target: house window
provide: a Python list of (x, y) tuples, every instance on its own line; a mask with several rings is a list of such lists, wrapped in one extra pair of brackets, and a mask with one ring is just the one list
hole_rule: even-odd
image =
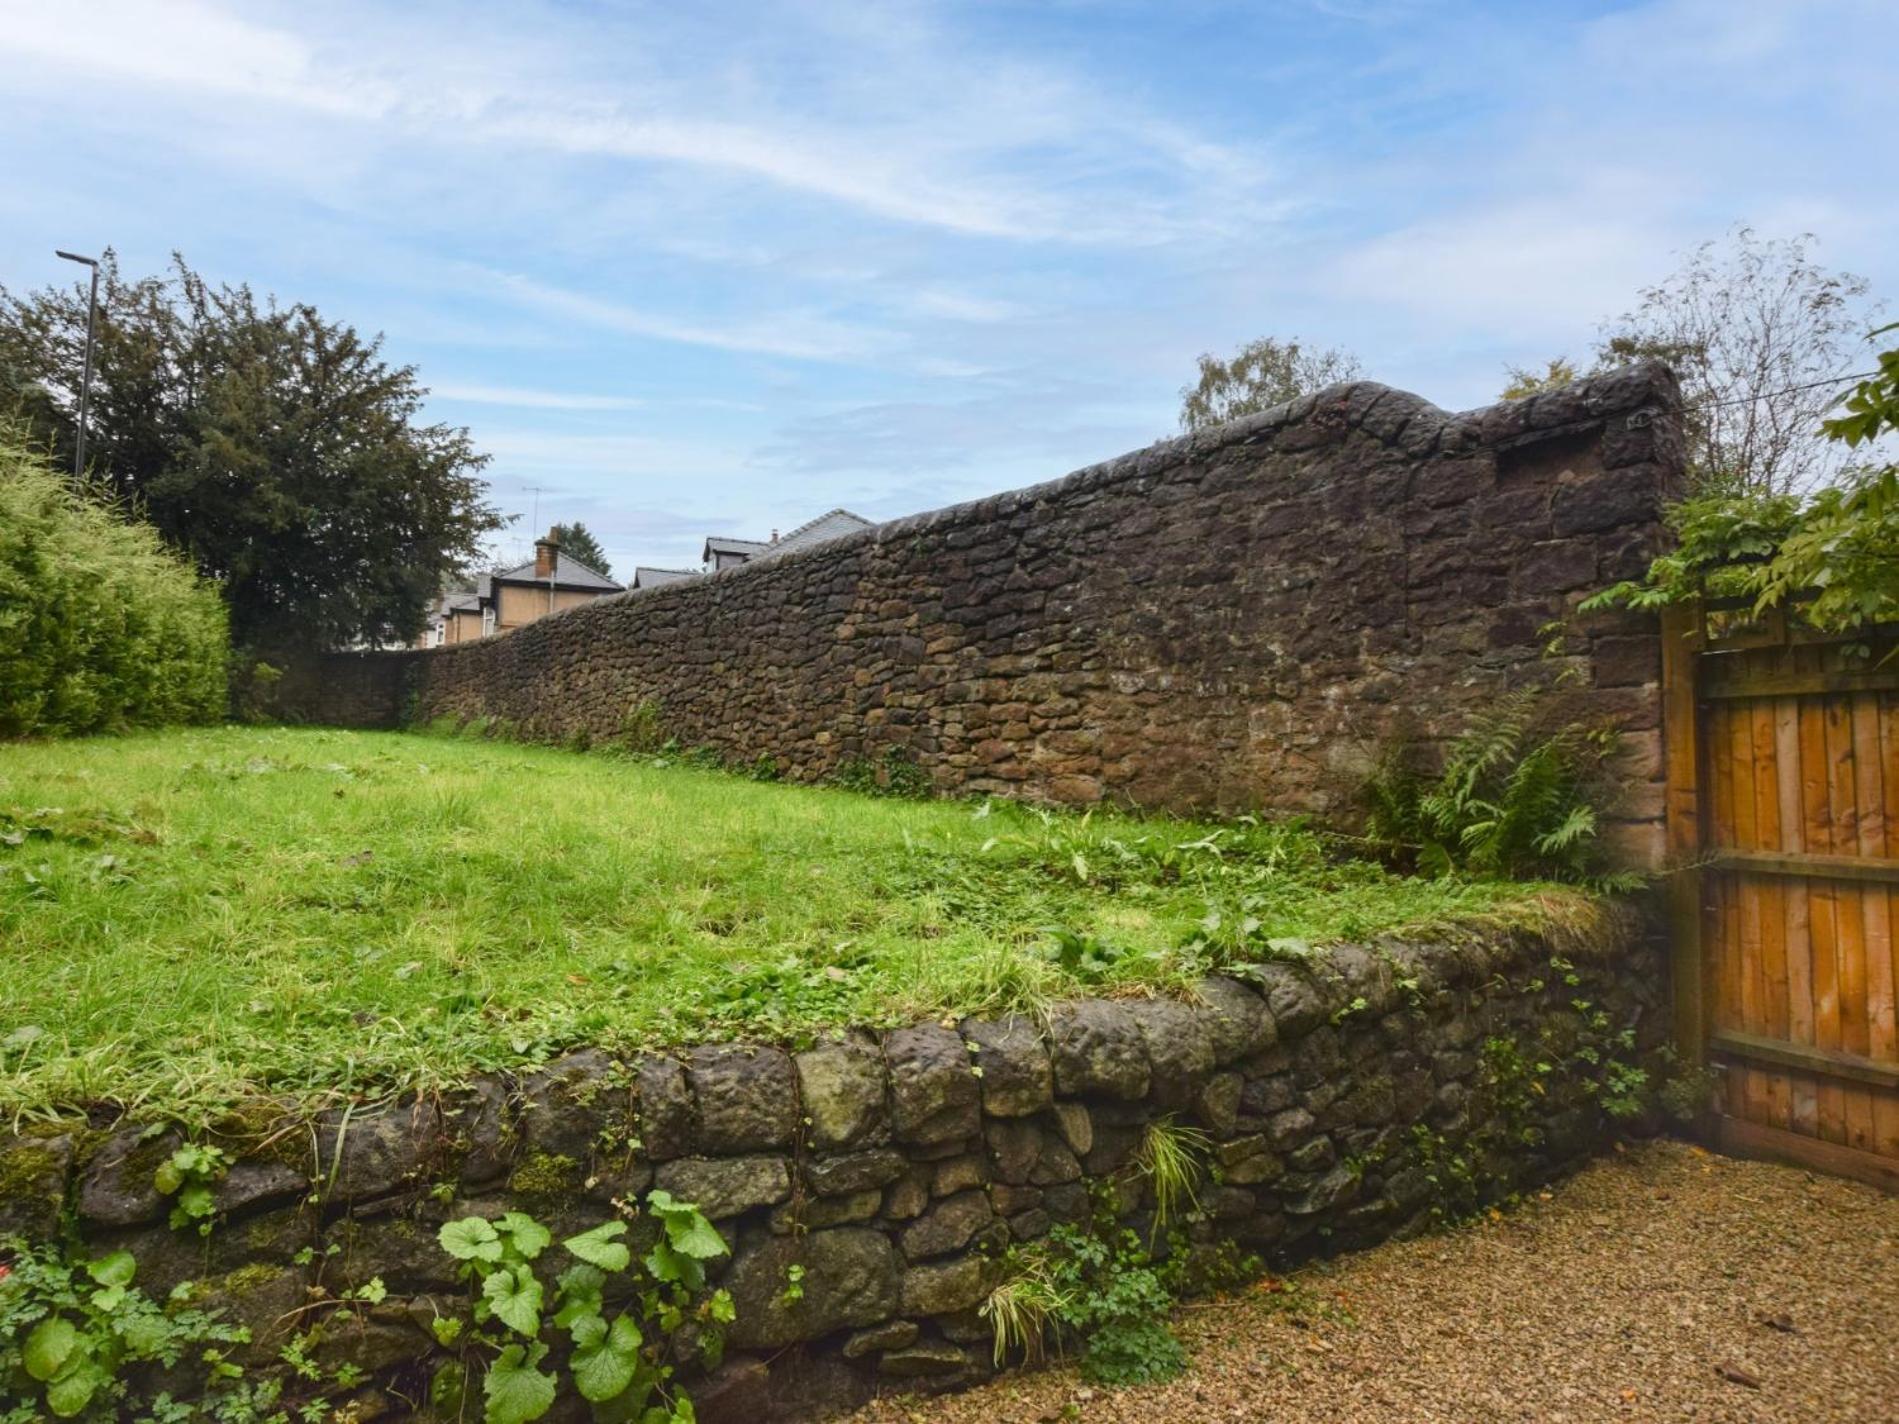
[(482, 609), (482, 633), (484, 637), (492, 635), (495, 629), (496, 612), (493, 606), (489, 606)]

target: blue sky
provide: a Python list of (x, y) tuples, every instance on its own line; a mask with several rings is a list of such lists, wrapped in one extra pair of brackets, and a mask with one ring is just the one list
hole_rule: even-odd
[(23, 289), (65, 277), (51, 249), (116, 247), (129, 271), (155, 270), (175, 247), (197, 266), (385, 334), (390, 357), (420, 366), (434, 417), (466, 425), (488, 453), (496, 503), (522, 517), (498, 552), (522, 548), (537, 485), (540, 520), (585, 519), (616, 563), (694, 564), (705, 532), (763, 534), (837, 505), (888, 518), (1049, 477), (1169, 434), (1196, 354), (1271, 332), (1351, 348), (1372, 376), (1458, 408), (1493, 398), (1505, 366), (1578, 351), (1691, 245), (1745, 219), (1773, 237), (1813, 231), (1822, 263), (1867, 274), (1879, 295), (1899, 298), (1899, 195), (1886, 168), (1899, 114), (1899, 4), (1891, 0), (1496, 0), (1370, 0), (715, 3), (244, 3), (240, 0), (0, 0), (0, 284)]

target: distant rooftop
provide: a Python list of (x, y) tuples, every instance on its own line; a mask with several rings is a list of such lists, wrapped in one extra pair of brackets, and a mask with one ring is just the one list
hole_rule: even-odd
[[(551, 583), (554, 587), (576, 590), (618, 592), (623, 586), (563, 551), (558, 551)], [(530, 559), (521, 564), (497, 573), (493, 577), (496, 582), (533, 584), (544, 587), (550, 583), (548, 576), (536, 576), (536, 560)]]
[(634, 589), (657, 587), (666, 584), (693, 579), (701, 576), (701, 571), (692, 569), (671, 569), (643, 566), (637, 566), (628, 587)]

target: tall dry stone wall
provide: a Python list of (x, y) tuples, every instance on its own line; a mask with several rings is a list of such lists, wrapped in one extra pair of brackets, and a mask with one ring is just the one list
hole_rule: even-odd
[[(207, 1139), (233, 1154), (209, 1235), (171, 1229), (152, 1175), (180, 1139), (140, 1125), (47, 1124), (0, 1144), (0, 1238), (75, 1239), (82, 1259), (127, 1249), (156, 1299), (189, 1280), (192, 1299), (252, 1328), (236, 1356), (255, 1378), (282, 1377), (291, 1403), (324, 1388), (345, 1418), (409, 1418), (439, 1372), (484, 1363), (430, 1326), (467, 1313), (470, 1289), (436, 1239), (447, 1220), (523, 1209), (564, 1236), (592, 1227), (655, 1185), (699, 1205), (733, 1247), (714, 1273), (737, 1307), (720, 1368), (685, 1376), (705, 1424), (807, 1419), (887, 1389), (953, 1388), (992, 1370), (988, 1325), (978, 1308), (1007, 1270), (1007, 1251), (1107, 1209), (1150, 1238), (1154, 1191), (1135, 1160), (1145, 1126), (1161, 1117), (1206, 1134), (1192, 1246), (1240, 1245), (1276, 1266), (1410, 1232), (1546, 1179), (1601, 1144), (1622, 1125), (1605, 1112), (1622, 1070), (1649, 1062), (1667, 1031), (1653, 954), (1630, 917), (1608, 910), (1586, 935), (1475, 932), (1436, 940), (1337, 947), (1309, 964), (1262, 964), (1255, 979), (1208, 978), (1193, 1002), (1086, 1000), (1056, 1007), (1045, 1026), (1017, 1017), (840, 1033), (808, 1049), (723, 1044), (623, 1061), (592, 1049), (441, 1097), (323, 1110), (260, 1105)], [(281, 1351), (300, 1331), (323, 1376), (319, 1386), (289, 1373)], [(181, 1383), (154, 1372), (131, 1381), (140, 1400)], [(328, 1388), (342, 1363), (363, 1372), (361, 1387)], [(375, 1280), (383, 1287), (366, 1306), (338, 1303)], [(571, 1397), (554, 1417), (586, 1417)]]
[[(494, 717), (549, 739), (618, 737), (632, 708), (648, 703), (666, 733), (748, 763), (769, 756), (791, 777), (822, 778), (848, 758), (909, 755), (939, 788), (1084, 804), (1104, 799), (1172, 810), (1269, 809), (1342, 816), (1379, 739), (1397, 733), (1442, 740), (1502, 688), (1551, 672), (1544, 629), (1600, 585), (1638, 573), (1661, 545), (1663, 501), (1678, 492), (1682, 465), (1677, 386), (1665, 368), (1646, 364), (1533, 398), (1456, 416), (1376, 383), (1347, 384), (1217, 429), (1155, 446), (1061, 480), (893, 523), (724, 574), (595, 602), (496, 639), (423, 653), (335, 657), (285, 705), (313, 719), (386, 726), (406, 717)], [(1653, 625), (1624, 615), (1574, 624), (1568, 654), (1583, 713), (1613, 716), (1630, 736), (1632, 785), (1617, 833), (1637, 861), (1660, 857), (1659, 642)]]

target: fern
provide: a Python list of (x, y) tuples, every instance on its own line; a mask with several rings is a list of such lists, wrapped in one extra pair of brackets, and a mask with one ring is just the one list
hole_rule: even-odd
[(1365, 788), (1371, 834), (1424, 873), (1439, 876), (1461, 871), (1491, 876), (1562, 879), (1613, 889), (1627, 889), (1640, 878), (1607, 874), (1603, 862), (1601, 802), (1611, 789), (1604, 765), (1619, 745), (1615, 732), (1571, 722), (1549, 728), (1545, 690), (1530, 687), (1506, 695), (1493, 710), (1475, 714), (1447, 751), (1436, 777), (1425, 775), (1405, 751), (1389, 751)]

